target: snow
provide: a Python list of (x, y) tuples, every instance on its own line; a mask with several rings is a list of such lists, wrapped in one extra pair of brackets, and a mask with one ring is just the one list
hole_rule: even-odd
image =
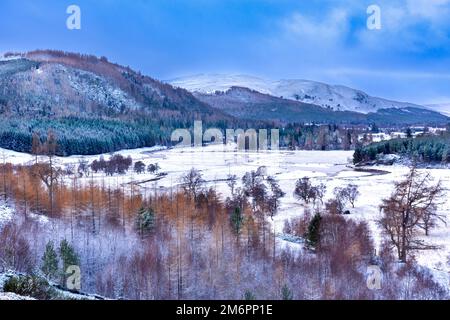
[(0, 62), (5, 61), (17, 60), (22, 58), (22, 56), (20, 55), (16, 55), (5, 57), (4, 54), (1, 54), (0, 57)]
[(26, 297), (22, 296), (12, 293), (0, 293), (0, 301), (4, 301), (21, 300), (36, 300), (30, 297)]
[(8, 273), (0, 273), (0, 301), (17, 300), (36, 300), (30, 297), (21, 296), (14, 293), (7, 292), (3, 292), (3, 289), (6, 282), (10, 277), (14, 275), (14, 273), (10, 272), (6, 272)]
[(439, 113), (443, 114), (447, 116), (450, 116), (450, 103), (442, 103), (440, 104), (435, 104), (427, 105), (427, 107), (434, 111), (441, 112)]
[(341, 111), (353, 111), (363, 113), (375, 112), (380, 109), (399, 108), (415, 107), (416, 108), (424, 108), (421, 106), (410, 103), (392, 101), (385, 99), (370, 96), (362, 91), (339, 85), (330, 85), (323, 83), (307, 80), (292, 79), (278, 80), (271, 80), (245, 75), (200, 74), (193, 76), (174, 79), (167, 81), (174, 86), (183, 88), (189, 91), (209, 94), (219, 91), (224, 92), (234, 86), (244, 87), (277, 97), (282, 97), (286, 99), (295, 100)]
[(6, 204), (2, 202), (0, 202), (0, 231), (4, 225), (13, 219), (14, 212), (12, 208), (11, 208)]
[[(350, 164), (353, 151), (278, 151), (248, 152), (238, 151), (235, 145), (211, 145), (206, 147), (166, 149), (159, 147), (119, 151), (125, 156), (131, 156), (134, 161), (142, 161), (146, 164), (159, 163), (162, 172), (168, 174), (155, 180), (156, 176), (150, 173), (136, 174), (131, 171), (124, 175), (109, 177), (102, 173), (80, 179), (86, 183), (92, 179), (98, 183), (117, 185), (127, 184), (133, 181), (143, 194), (157, 190), (164, 192), (174, 191), (180, 187), (180, 179), (191, 167), (200, 170), (208, 187), (215, 187), (224, 199), (231, 194), (225, 180), (229, 174), (235, 175), (240, 179), (245, 173), (263, 166), (267, 167), (267, 174), (276, 177), (286, 195), (281, 201), (278, 214), (273, 217), (272, 226), (278, 237), (278, 246), (288, 247), (294, 250), (302, 246), (283, 234), (284, 222), (288, 219), (301, 216), (305, 208), (292, 196), (296, 181), (304, 176), (311, 177), (313, 184), (324, 183), (327, 187), (326, 199), (332, 198), (334, 188), (344, 186), (351, 183), (358, 185), (361, 195), (355, 203), (355, 208), (348, 208), (352, 213), (345, 218), (366, 221), (373, 234), (374, 243), (378, 249), (383, 239), (377, 221), (381, 216), (379, 208), (382, 199), (392, 194), (394, 181), (402, 180), (409, 168), (398, 163), (392, 166), (376, 166), (377, 171), (355, 171)], [(438, 250), (419, 251), (416, 257), (419, 264), (430, 269), (435, 277), (442, 283), (448, 284), (450, 272), (450, 225), (440, 224), (431, 233), (429, 237), (423, 237), (427, 242), (440, 246)], [(418, 170), (430, 172), (437, 182), (440, 178), (444, 187), (450, 190), (450, 170), (442, 168), (420, 169)], [(70, 163), (76, 164), (83, 158), (89, 162), (100, 157), (96, 156), (75, 156), (55, 159), (61, 166)], [(33, 156), (2, 150), (14, 163), (28, 162), (33, 160)], [(440, 207), (441, 213), (447, 217), (447, 222), (450, 217), (450, 197), (445, 197), (445, 202)], [(10, 217), (11, 213), (6, 209), (0, 209), (0, 217)], [(111, 154), (104, 154), (106, 160)]]
[[(1, 230), (3, 226), (14, 219), (14, 215), (15, 211), (14, 207), (10, 204), (3, 201), (0, 201), (0, 230)], [(49, 223), (50, 222), (49, 218), (43, 215), (38, 214), (31, 212), (29, 213), (28, 214), (28, 218), (33, 220), (39, 223), (40, 224), (45, 225)]]
[[(61, 299), (66, 300), (107, 300), (104, 297), (97, 295), (81, 293), (73, 293), (69, 291), (61, 289), (54, 283), (50, 282), (49, 286), (53, 288), (56, 294), (55, 298), (61, 300)], [(11, 277), (22, 276), (24, 275), (22, 274), (11, 271), (10, 272), (0, 273), (0, 300), (37, 300), (33, 298), (26, 296), (22, 296), (14, 293), (8, 292), (3, 292), (4, 285)]]

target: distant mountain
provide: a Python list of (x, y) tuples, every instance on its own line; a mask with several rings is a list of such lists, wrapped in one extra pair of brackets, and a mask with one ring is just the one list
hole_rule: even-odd
[(335, 111), (310, 104), (289, 100), (283, 99), (246, 88), (240, 87), (232, 87), (224, 92), (217, 92), (214, 94), (206, 94), (197, 92), (193, 94), (200, 100), (237, 118), (242, 118), (265, 121), (269, 120), (278, 123), (289, 123), (293, 122), (302, 123), (343, 123), (348, 124), (355, 123), (363, 123), (367, 121), (367, 116), (360, 113), (345, 111)]
[(362, 91), (343, 86), (335, 85), (330, 85), (318, 82), (306, 80), (282, 80), (272, 81), (250, 76), (238, 75), (203, 74), (195, 76), (175, 79), (168, 82), (175, 86), (186, 89), (190, 91), (205, 94), (214, 94), (216, 91), (225, 92), (233, 87), (243, 87), (276, 97), (312, 104), (337, 111), (349, 111), (368, 114), (366, 113), (375, 112), (381, 109), (400, 108), (423, 108), (423, 107), (412, 103), (398, 102), (371, 96)]
[(269, 81), (257, 77), (222, 75), (214, 74), (180, 78), (169, 81), (173, 86), (188, 89), (200, 100), (235, 117), (259, 120), (277, 121), (282, 123), (297, 122), (334, 123), (359, 124), (376, 123), (382, 125), (441, 124), (447, 123), (450, 119), (446, 116), (422, 106), (372, 97), (361, 91), (341, 86), (332, 86), (316, 82), (303, 80), (291, 80)]
[(444, 103), (440, 104), (433, 104), (427, 105), (425, 106), (432, 110), (438, 112), (447, 116), (450, 116), (450, 103)]

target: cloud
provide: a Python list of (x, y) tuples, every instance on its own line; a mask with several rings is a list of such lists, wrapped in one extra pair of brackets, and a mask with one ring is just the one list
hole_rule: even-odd
[[(293, 12), (279, 18), (278, 31), (273, 33), (264, 50), (267, 57), (278, 57), (270, 63), (274, 70), (286, 73), (294, 77), (307, 78), (320, 81), (346, 85), (369, 90), (374, 94), (404, 100), (431, 101), (436, 96), (443, 96), (450, 82), (450, 74), (445, 72), (450, 66), (450, 0), (375, 0), (364, 3), (354, 0), (349, 0), (336, 5), (335, 1), (328, 2), (319, 8), (314, 0), (308, 3), (309, 7), (298, 8)], [(376, 4), (381, 8), (382, 30), (369, 30), (365, 27), (368, 16), (366, 11), (369, 4)]]
[(335, 68), (333, 69), (328, 69), (325, 73), (335, 76), (337, 75), (350, 76), (356, 75), (357, 76), (376, 77), (393, 78), (404, 79), (402, 80), (419, 79), (424, 80), (429, 79), (438, 80), (436, 79), (450, 80), (450, 73), (427, 72), (423, 72), (411, 70), (378, 70), (374, 69), (352, 68)]
[(426, 53), (430, 50), (440, 50), (446, 52), (450, 52), (450, 0), (417, 0), (395, 1), (387, 1), (383, 0), (378, 4), (381, 8), (382, 22), (382, 30), (377, 33), (372, 32), (368, 30), (360, 29), (358, 37), (361, 45), (371, 49), (393, 50), (404, 53), (408, 51), (412, 53)]
[(342, 9), (334, 9), (324, 16), (314, 17), (307, 16), (297, 12), (294, 13), (290, 16), (284, 19), (282, 23), (284, 30), (284, 32), (296, 39), (303, 41), (318, 42), (322, 42), (327, 41), (336, 43), (340, 41), (348, 31), (349, 23), (349, 16), (347, 11)]
[(382, 29), (378, 31), (369, 30), (365, 27), (367, 18), (366, 7), (362, 5), (360, 1), (346, 1), (345, 6), (336, 7), (335, 5), (324, 6), (314, 15), (306, 15), (297, 11), (282, 19), (281, 24), (280, 37), (286, 39), (297, 40), (310, 45), (318, 45), (323, 48), (330, 48), (334, 46), (341, 46), (332, 49), (339, 50), (346, 50), (345, 45), (351, 44), (351, 50), (373, 50), (387, 52), (391, 51), (419, 53), (438, 49), (450, 53), (450, 0), (374, 0), (374, 4), (378, 5), (381, 9)]
[(441, 22), (445, 20), (448, 21), (448, 15), (446, 15), (449, 11), (450, 0), (406, 0), (406, 6), (407, 12), (413, 17), (423, 18), (427, 19), (432, 22)]

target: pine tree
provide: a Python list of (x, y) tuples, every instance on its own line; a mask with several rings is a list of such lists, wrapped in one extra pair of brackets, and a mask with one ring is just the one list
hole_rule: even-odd
[(79, 263), (79, 259), (78, 255), (72, 245), (65, 239), (63, 239), (60, 244), (59, 252), (63, 265), (63, 272), (64, 274), (68, 267), (74, 265), (78, 265)]
[(442, 162), (446, 163), (450, 162), (450, 148), (447, 146), (446, 146), (443, 151), (442, 156)]
[(244, 300), (250, 301), (252, 300), (256, 300), (256, 298), (254, 294), (249, 290), (246, 290), (244, 294)]
[(231, 223), (233, 231), (237, 234), (239, 234), (243, 223), (243, 217), (241, 211), (239, 207), (236, 207), (231, 216)]
[(307, 243), (310, 248), (314, 248), (315, 249), (319, 243), (320, 239), (320, 229), (321, 219), (322, 219), (319, 213), (316, 213), (315, 215), (309, 224), (307, 233), (305, 237), (306, 237)]
[(355, 164), (361, 163), (359, 162), (363, 161), (363, 156), (361, 148), (356, 148), (355, 153), (354, 151), (353, 162)]
[(44, 274), (47, 278), (52, 279), (56, 277), (58, 272), (58, 257), (56, 252), (54, 248), (54, 243), (51, 241), (49, 241), (46, 246), (46, 248), (42, 258), (42, 264), (43, 262), (41, 269)]
[(137, 228), (139, 232), (142, 237), (146, 234), (150, 233), (154, 230), (156, 221), (155, 214), (152, 208), (149, 208), (141, 207), (138, 212), (137, 217)]
[(289, 287), (286, 285), (284, 285), (281, 290), (282, 300), (292, 300), (293, 298), (293, 294)]

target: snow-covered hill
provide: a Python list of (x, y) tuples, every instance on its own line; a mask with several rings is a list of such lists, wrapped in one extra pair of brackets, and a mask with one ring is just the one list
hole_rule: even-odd
[(442, 104), (433, 104), (427, 105), (427, 107), (434, 111), (436, 111), (447, 116), (450, 116), (450, 103), (444, 103)]
[(169, 81), (173, 86), (180, 87), (192, 92), (207, 93), (213, 93), (217, 91), (226, 91), (234, 86), (243, 87), (274, 96), (316, 105), (338, 111), (353, 111), (363, 113), (375, 112), (380, 109), (399, 108), (405, 108), (409, 107), (420, 108), (424, 107), (412, 103), (398, 102), (370, 96), (362, 91), (339, 85), (330, 85), (318, 82), (306, 80), (280, 80), (274, 81), (251, 76), (241, 75), (202, 74), (194, 76), (179, 78)]

